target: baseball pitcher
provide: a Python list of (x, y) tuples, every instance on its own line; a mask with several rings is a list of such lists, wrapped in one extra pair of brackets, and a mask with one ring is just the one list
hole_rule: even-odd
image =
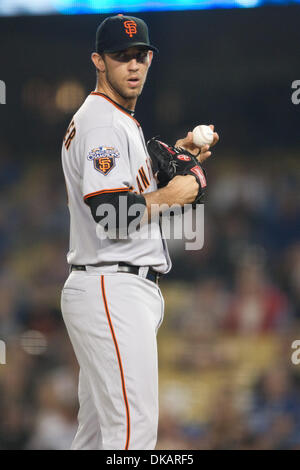
[[(200, 201), (206, 186), (206, 176), (200, 164), (210, 155), (209, 146), (197, 147), (193, 144), (191, 131), (173, 147), (153, 139), (146, 145), (140, 123), (134, 117), (135, 104), (142, 91), (153, 56), (158, 50), (150, 44), (147, 25), (139, 18), (117, 15), (105, 19), (96, 30), (96, 50), (91, 57), (96, 69), (97, 79), (96, 89), (90, 93), (69, 124), (62, 144), (62, 163), (67, 188), (70, 217), (70, 246), (67, 256), (70, 272), (62, 291), (61, 305), (64, 321), (80, 367), (78, 394), (79, 398), (78, 429), (71, 449), (155, 449), (158, 424), (158, 378), (156, 334), (163, 320), (164, 302), (159, 286), (159, 278), (170, 270), (171, 265), (166, 243), (162, 235), (159, 218), (151, 219), (161, 205), (188, 204)], [(133, 207), (139, 207), (142, 225), (152, 224), (151, 237), (142, 239), (120, 236), (120, 231), (126, 231), (135, 218)], [(102, 236), (108, 219), (104, 208), (112, 208), (115, 215), (114, 222), (116, 237)], [(214, 132), (214, 143), (219, 139)], [(128, 208), (125, 215), (121, 207)]]

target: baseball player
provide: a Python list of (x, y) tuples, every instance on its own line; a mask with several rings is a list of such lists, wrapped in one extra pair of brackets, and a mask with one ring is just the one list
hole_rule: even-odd
[[(171, 265), (166, 243), (162, 236), (159, 222), (153, 222), (153, 237), (145, 239), (99, 237), (97, 229), (105, 219), (101, 207), (108, 204), (115, 209), (117, 216), (115, 220), (116, 230), (127, 228), (133, 217), (128, 214), (136, 203), (147, 214), (146, 223), (150, 223), (152, 204), (192, 204), (198, 193), (199, 185), (194, 175), (176, 176), (164, 187), (158, 190), (140, 124), (133, 115), (137, 99), (142, 91), (153, 56), (157, 49), (150, 44), (147, 25), (139, 18), (117, 15), (105, 19), (96, 31), (96, 50), (91, 57), (97, 72), (97, 85), (73, 117), (65, 135), (62, 147), (62, 163), (67, 188), (70, 217), (70, 246), (67, 258), (71, 271), (63, 288), (61, 302), (62, 314), (80, 367), (78, 429), (71, 449), (154, 449), (156, 444), (158, 421), (158, 379), (156, 334), (164, 316), (164, 303), (158, 283), (159, 277), (170, 270)], [(128, 218), (121, 228), (119, 201), (125, 197)], [(195, 153), (189, 132), (185, 139), (178, 141)], [(203, 160), (210, 154), (207, 147), (200, 152)]]

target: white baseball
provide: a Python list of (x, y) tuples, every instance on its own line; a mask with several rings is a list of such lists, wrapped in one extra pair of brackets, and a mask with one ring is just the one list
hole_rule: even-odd
[(204, 145), (210, 145), (213, 141), (214, 136), (213, 135), (213, 131), (209, 126), (205, 125), (199, 125), (194, 128), (192, 132), (193, 134), (193, 143), (198, 147), (200, 147)]

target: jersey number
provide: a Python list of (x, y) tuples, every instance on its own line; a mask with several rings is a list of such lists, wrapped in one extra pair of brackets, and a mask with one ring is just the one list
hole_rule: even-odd
[(147, 177), (144, 169), (142, 165), (138, 171), (138, 175), (136, 177), (137, 184), (139, 189), (140, 193), (143, 193), (145, 189), (146, 189), (149, 187), (150, 183), (148, 177)]

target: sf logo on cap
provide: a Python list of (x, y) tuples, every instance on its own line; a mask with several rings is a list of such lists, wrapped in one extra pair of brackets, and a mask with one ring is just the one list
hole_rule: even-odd
[(128, 20), (124, 22), (124, 25), (126, 33), (127, 34), (131, 37), (135, 34), (137, 33), (137, 27), (136, 23), (132, 20)]

